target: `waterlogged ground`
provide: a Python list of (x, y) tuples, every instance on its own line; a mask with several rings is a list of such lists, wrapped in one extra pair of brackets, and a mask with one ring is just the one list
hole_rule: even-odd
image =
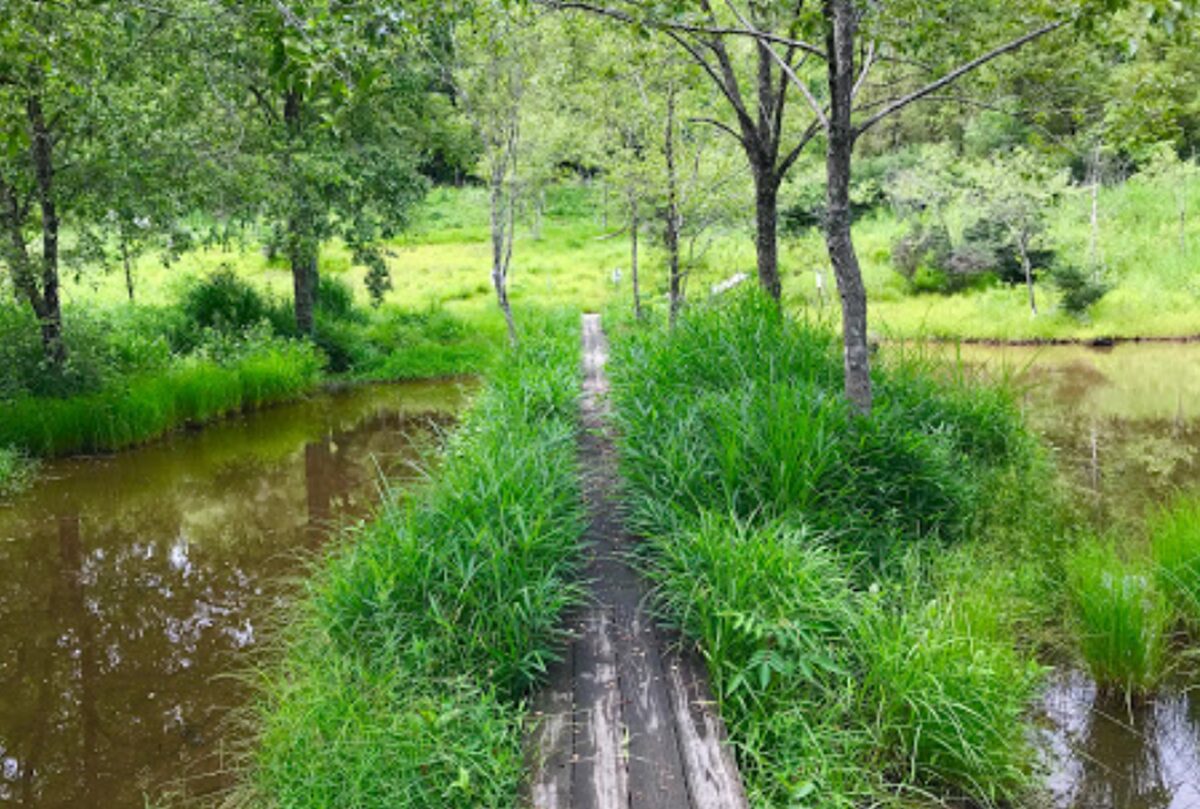
[(219, 771), (229, 764), (230, 710), (245, 703), (248, 686), (230, 675), (252, 663), (271, 609), (285, 596), (287, 576), (301, 571), (304, 557), (326, 540), (331, 527), (365, 515), (378, 500), (378, 471), (402, 481), (418, 475), (414, 463), (430, 450), (468, 391), (459, 383), (423, 383), (360, 388), (266, 411), (117, 455), (46, 463), (34, 488), (0, 508), (0, 805), (28, 807), (140, 807), (168, 791), (195, 795), (224, 787), (230, 779)]
[[(964, 361), (1015, 374), (1030, 422), (1054, 448), (1059, 463), (1098, 523), (1128, 534), (1130, 543), (1143, 541), (1139, 530), (1147, 509), (1165, 501), (1177, 489), (1200, 489), (1200, 344), (1145, 343), (1098, 349), (1079, 346), (1003, 347), (964, 346), (959, 350)], [(1053, 678), (1044, 700), (1045, 721), (1044, 739), (1050, 772), (1048, 786), (1057, 809), (1197, 809), (1200, 805), (1200, 695), (1179, 684), (1145, 705), (1131, 707), (1102, 697), (1085, 675), (1068, 671)]]

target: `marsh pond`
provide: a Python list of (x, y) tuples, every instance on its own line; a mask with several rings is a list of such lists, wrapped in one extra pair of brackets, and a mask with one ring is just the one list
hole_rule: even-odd
[(211, 793), (229, 785), (231, 727), (251, 688), (240, 673), (255, 663), (266, 623), (332, 530), (367, 515), (379, 498), (382, 474), (398, 487), (414, 480), (470, 392), (465, 383), (441, 382), (359, 387), (261, 411), (114, 455), (46, 461), (32, 489), (0, 505), (0, 775), (0, 805), (28, 807), (140, 807), (169, 794)]

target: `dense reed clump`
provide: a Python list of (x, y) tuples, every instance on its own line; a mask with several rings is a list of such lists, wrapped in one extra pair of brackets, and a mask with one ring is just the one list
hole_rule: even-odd
[(1143, 695), (1158, 683), (1164, 672), (1167, 633), (1170, 611), (1157, 587), (1153, 571), (1143, 559), (1124, 559), (1110, 543), (1087, 542), (1075, 550), (1067, 562), (1067, 584), (1078, 634), (1080, 651), (1088, 670), (1101, 688), (1132, 696)]
[(1200, 497), (1192, 496), (1182, 498), (1153, 517), (1150, 522), (1151, 551), (1160, 588), (1183, 622), (1194, 632), (1200, 631)]
[(4, 404), (4, 418), (0, 420), (0, 445), (9, 445), (37, 455), (48, 455), (117, 450), (158, 436), (179, 426), (197, 424), (237, 411), (255, 408), (298, 396), (315, 386), (321, 362), (319, 355), (311, 346), (297, 342), (266, 340), (246, 345), (233, 356), (216, 359), (199, 355), (177, 361), (166, 369), (113, 382), (92, 393), (65, 398), (25, 396)]
[(521, 347), (497, 365), (463, 425), (451, 439), (440, 469), (426, 490), (405, 503), (389, 497), (376, 519), (352, 533), (317, 571), (287, 624), (281, 661), (266, 671), (256, 719), (257, 742), (243, 796), (248, 804), (299, 807), (514, 807), (523, 770), (520, 747), (521, 696), (544, 671), (563, 639), (558, 620), (563, 609), (580, 597), (573, 580), (583, 517), (575, 452), (578, 382), (577, 345), (571, 330), (558, 318), (541, 333), (527, 327)]
[[(615, 341), (612, 371), (624, 490), (632, 526), (648, 538), (645, 565), (657, 582), (663, 615), (694, 641), (706, 661), (754, 806), (857, 806), (911, 792), (994, 805), (1017, 798), (1031, 783), (1034, 759), (1023, 718), (1042, 671), (985, 610), (942, 586), (933, 571), (951, 548), (992, 527), (994, 504), (1011, 501), (999, 489), (1038, 466), (1035, 447), (1005, 391), (975, 385), (912, 361), (876, 361), (876, 410), (868, 419), (851, 416), (842, 394), (841, 357), (829, 331), (793, 321), (755, 294), (720, 307), (708, 306), (685, 313), (675, 329), (632, 328)], [(1041, 471), (1024, 479), (1036, 487)]]

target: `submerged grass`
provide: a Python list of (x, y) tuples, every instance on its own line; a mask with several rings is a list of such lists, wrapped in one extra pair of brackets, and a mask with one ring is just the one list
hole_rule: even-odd
[(0, 446), (0, 497), (5, 497), (23, 490), (29, 484), (35, 465), (25, 454), (13, 448)]
[(304, 343), (273, 341), (250, 347), (239, 356), (224, 363), (196, 356), (181, 361), (164, 371), (118, 381), (94, 393), (67, 398), (45, 397), (23, 397), (4, 404), (4, 418), (0, 420), (0, 445), (8, 445), (39, 456), (116, 450), (151, 439), (180, 426), (199, 424), (233, 412), (248, 410), (296, 397), (316, 385), (321, 362), (318, 353)]
[(575, 441), (578, 386), (577, 344), (563, 318), (553, 318), (539, 328), (527, 327), (521, 348), (499, 362), (469, 416), (449, 444), (440, 472), (426, 490), (405, 503), (390, 497), (375, 520), (354, 533), (316, 572), (285, 630), (281, 660), (264, 674), (264, 688), (256, 710), (257, 742), (240, 801), (246, 805), (292, 807), (514, 807), (523, 770), (520, 749), (521, 697), (544, 671), (564, 639), (558, 616), (581, 595), (573, 581), (582, 519)]
[(1111, 544), (1095, 541), (1078, 547), (1067, 561), (1067, 585), (1078, 630), (1080, 652), (1090, 673), (1101, 688), (1133, 696), (1143, 695), (1157, 685), (1164, 673), (1167, 634), (1170, 611), (1157, 587), (1152, 569), (1141, 559), (1124, 559)]
[[(663, 615), (682, 629), (704, 655), (754, 806), (857, 806), (924, 796), (996, 806), (1018, 798), (1031, 785), (1035, 761), (1023, 719), (1041, 677), (1029, 648), (1016, 646), (1007, 621), (990, 617), (1009, 604), (984, 604), (944, 581), (966, 565), (956, 548), (1013, 541), (1028, 510), (1005, 514), (1014, 480), (1030, 487), (1018, 499), (1039, 500), (1046, 470), (1007, 393), (942, 373), (910, 359), (876, 363), (876, 411), (868, 420), (851, 417), (841, 394), (841, 358), (829, 331), (785, 318), (754, 293), (725, 306), (693, 310), (672, 330), (630, 326), (615, 340), (612, 376), (623, 480), (631, 525), (648, 538), (645, 565), (657, 582)], [(1048, 586), (1035, 573), (1003, 581), (991, 594), (1007, 599)]]

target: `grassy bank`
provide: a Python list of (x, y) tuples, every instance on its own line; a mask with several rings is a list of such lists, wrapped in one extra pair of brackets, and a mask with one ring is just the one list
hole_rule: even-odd
[(483, 370), (503, 339), (500, 324), (454, 316), (440, 308), (407, 310), (392, 306), (372, 309), (356, 305), (349, 289), (335, 281), (322, 282), (315, 338), (302, 340), (296, 337), (289, 304), (225, 269), (188, 282), (170, 305), (125, 305), (91, 310), (66, 310), (67, 362), (57, 367), (44, 361), (35, 322), (23, 309), (0, 305), (0, 446), (36, 456), (119, 450), (179, 428), (301, 397), (326, 381), (390, 381), (455, 375)]
[(301, 600), (286, 614), (279, 661), (262, 673), (263, 691), (254, 713), (256, 739), (239, 802), (248, 806), (325, 807), (513, 807), (523, 772), (520, 743), (523, 695), (544, 670), (562, 637), (557, 617), (580, 594), (572, 583), (582, 520), (575, 440), (578, 386), (577, 332), (561, 317), (527, 329), (522, 347), (497, 363), (472, 411), (449, 444), (439, 472), (427, 488), (405, 502), (389, 497), (374, 520), (348, 535), (309, 580)]
[(0, 444), (20, 448), (27, 453), (46, 456), (118, 450), (154, 438), (180, 426), (197, 425), (234, 412), (246, 411), (295, 398), (312, 389), (319, 377), (321, 359), (313, 347), (299, 342), (269, 341), (247, 347), (238, 357), (222, 363), (193, 356), (177, 361), (161, 372), (136, 376), (105, 387), (96, 392), (64, 398), (25, 397), (6, 403), (4, 417), (0, 422)]
[(834, 337), (826, 330), (788, 320), (751, 296), (733, 306), (692, 311), (673, 333), (654, 326), (622, 329), (615, 341), (612, 373), (629, 521), (647, 541), (646, 565), (659, 585), (663, 615), (679, 626), (704, 655), (754, 806), (853, 806), (926, 798), (996, 805), (1025, 796), (1035, 786), (1035, 757), (1025, 717), (1043, 672), (1034, 655), (1063, 600), (1053, 592), (1062, 570), (1053, 563), (1064, 542), (1050, 471), (1004, 391), (933, 370), (910, 357), (878, 363), (876, 412), (866, 421), (850, 417), (841, 396), (841, 364)]

